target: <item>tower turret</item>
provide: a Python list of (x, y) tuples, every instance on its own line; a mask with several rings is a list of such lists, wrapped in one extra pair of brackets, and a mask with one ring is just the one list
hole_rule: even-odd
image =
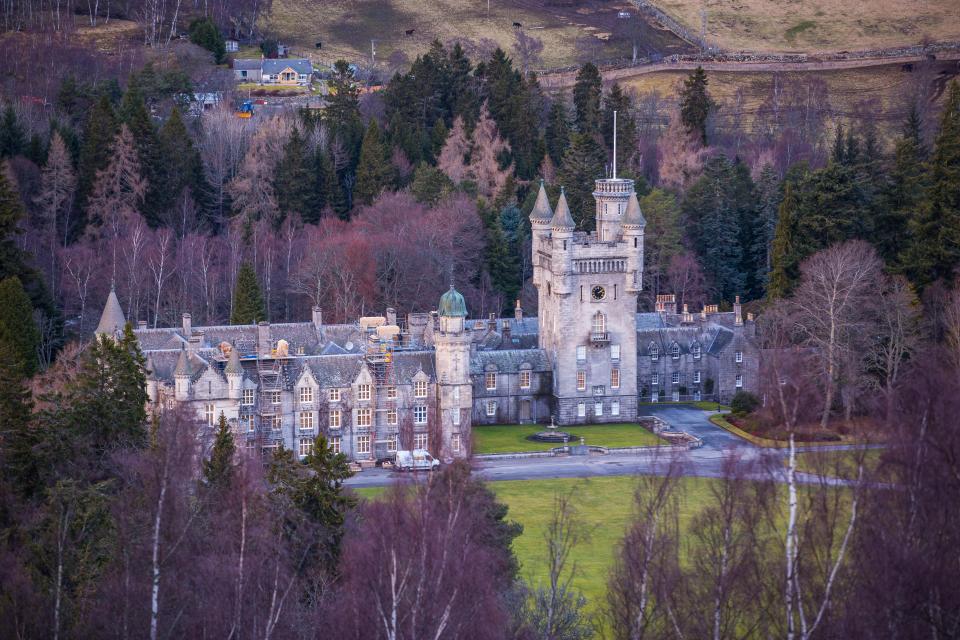
[(242, 389), (243, 371), (239, 356), (239, 352), (234, 344), (231, 349), (224, 371), (228, 384), (228, 397), (231, 399), (240, 399), (242, 395)]
[(470, 418), (472, 406), (472, 388), (470, 378), (470, 349), (471, 337), (465, 326), (467, 310), (463, 296), (451, 285), (450, 289), (442, 295), (438, 307), (439, 330), (434, 336), (438, 409), (442, 438), (440, 453), (443, 458), (467, 456), (470, 442)]
[(639, 292), (643, 286), (644, 242), (644, 234), (646, 222), (635, 193), (631, 193), (621, 224), (623, 237), (627, 245), (627, 279), (626, 284), (627, 290)]
[[(550, 224), (552, 231), (552, 256), (554, 277), (551, 285), (554, 291), (561, 294), (570, 293), (570, 285), (567, 277), (572, 271), (573, 235), (575, 225), (562, 186), (561, 193), (556, 206), (555, 212)], [(559, 273), (560, 277), (556, 277)]]
[(549, 252), (549, 241), (551, 220), (553, 215), (545, 189), (543, 181), (541, 180), (538, 194), (533, 208), (530, 214), (532, 248), (534, 253), (533, 268), (533, 285), (538, 286), (542, 282), (543, 270), (541, 263), (536, 257), (538, 251), (543, 250)]
[(174, 373), (175, 389), (175, 399), (179, 401), (189, 400), (190, 390), (191, 367), (188, 353), (182, 347)]
[(145, 363), (146, 371), (146, 388), (148, 397), (151, 403), (156, 403), (158, 400), (158, 381), (154, 371), (154, 364), (151, 357), (148, 355)]
[(113, 286), (112, 286), (109, 294), (98, 325), (95, 331), (95, 335), (116, 338), (123, 332), (126, 322), (125, 317)]

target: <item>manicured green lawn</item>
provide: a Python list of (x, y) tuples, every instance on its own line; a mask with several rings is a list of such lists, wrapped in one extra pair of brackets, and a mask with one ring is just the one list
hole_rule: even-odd
[[(869, 473), (874, 479), (878, 479), (872, 474), (879, 467), (883, 449), (870, 449), (864, 452), (847, 450), (848, 451), (829, 451), (801, 452), (797, 454), (797, 469), (802, 472), (813, 473), (821, 473), (825, 475), (834, 476), (853, 481), (857, 478), (860, 455), (863, 455), (865, 478)], [(881, 476), (881, 480), (886, 479)]]
[[(480, 454), (531, 451), (546, 451), (560, 445), (529, 440), (528, 436), (547, 429), (542, 425), (484, 425), (473, 427), (474, 453)], [(572, 426), (563, 430), (577, 437), (583, 437), (588, 445), (611, 447), (622, 447), (666, 444), (663, 440), (639, 424), (613, 424)]]

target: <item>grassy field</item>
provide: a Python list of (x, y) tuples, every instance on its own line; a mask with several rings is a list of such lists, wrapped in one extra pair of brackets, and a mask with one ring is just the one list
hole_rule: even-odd
[[(528, 440), (527, 437), (545, 429), (544, 425), (490, 425), (490, 426), (473, 426), (474, 452), (479, 454), (547, 450), (559, 445)], [(636, 424), (611, 424), (607, 425), (587, 425), (569, 428), (568, 432), (579, 438), (583, 437), (589, 445), (609, 447), (619, 447), (657, 445), (666, 444), (663, 440), (645, 428)]]
[[(594, 612), (602, 603), (610, 568), (613, 564), (617, 545), (622, 538), (632, 514), (632, 500), (637, 480), (628, 476), (616, 477), (493, 482), (489, 486), (509, 508), (508, 518), (518, 522), (524, 526), (523, 534), (514, 541), (514, 550), (521, 564), (521, 576), (535, 586), (544, 576), (546, 561), (543, 551), (543, 536), (552, 514), (554, 494), (572, 493), (580, 520), (590, 531), (590, 540), (575, 548), (571, 555), (571, 563), (575, 563), (577, 572), (573, 583), (588, 599), (588, 607)], [(680, 504), (680, 525), (683, 530), (688, 527), (692, 518), (711, 501), (710, 486), (717, 480), (685, 478), (680, 481), (683, 494)], [(374, 498), (383, 493), (382, 487), (358, 490), (361, 497)]]
[[(278, 0), (274, 4), (266, 26), (283, 40), (307, 49), (322, 62), (342, 57), (352, 62), (370, 61), (371, 40), (375, 40), (376, 60), (385, 61), (396, 51), (401, 51), (411, 60), (426, 50), (434, 38), (444, 42), (456, 38), (477, 43), (487, 40), (509, 52), (515, 40), (514, 22), (521, 23), (527, 34), (543, 40), (542, 63), (546, 69), (576, 63), (577, 38), (591, 38), (599, 59), (630, 56), (630, 42), (610, 36), (617, 22), (617, 10), (630, 7), (630, 2), (591, 0), (568, 7), (553, 6), (544, 0), (490, 0), (489, 4), (484, 0), (334, 0), (319, 2), (312, 0)], [(689, 48), (669, 32), (658, 28), (648, 28), (643, 42), (667, 54)], [(324, 43), (321, 51), (313, 48), (317, 41)]]
[[(749, 130), (756, 127), (755, 116), (769, 98), (775, 83), (789, 94), (791, 90), (805, 91), (806, 85), (822, 84), (829, 104), (827, 120), (828, 128), (832, 129), (837, 123), (856, 120), (866, 104), (871, 114), (880, 114), (880, 129), (888, 132), (899, 131), (908, 113), (908, 99), (918, 95), (930, 94), (941, 100), (946, 81), (957, 76), (956, 63), (937, 62), (931, 64), (926, 70), (909, 72), (897, 65), (886, 65), (866, 68), (828, 71), (760, 72), (707, 71), (710, 94), (720, 105), (720, 118), (738, 108), (743, 112), (743, 126)], [(667, 101), (675, 101), (678, 88), (688, 73), (679, 71), (641, 74), (620, 81), (621, 86), (631, 89), (642, 95), (656, 92)]]
[(785, 51), (824, 51), (857, 50), (918, 44), (925, 38), (947, 40), (960, 38), (960, 13), (956, 0), (925, 0), (914, 2), (895, 0), (795, 0), (788, 2), (776, 0), (654, 0), (654, 4), (696, 33), (702, 30), (702, 9), (706, 10), (706, 34), (708, 42), (730, 50)]
[[(857, 477), (859, 456), (860, 452), (848, 451), (820, 451), (818, 452), (802, 452), (797, 454), (797, 470), (809, 473), (821, 473), (854, 481)], [(879, 466), (883, 452), (881, 449), (869, 449), (863, 454), (865, 473), (875, 470)]]

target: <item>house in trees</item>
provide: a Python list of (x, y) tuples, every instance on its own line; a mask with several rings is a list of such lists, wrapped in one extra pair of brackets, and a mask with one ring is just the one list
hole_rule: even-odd
[(310, 84), (313, 72), (312, 63), (307, 59), (262, 59), (233, 59), (234, 76), (238, 82), (249, 83), (257, 83), (267, 85), (296, 86), (306, 86)]
[(261, 60), (257, 59), (244, 59), (234, 58), (232, 64), (236, 81), (242, 83), (259, 83), (261, 80)]
[[(243, 445), (261, 453), (283, 446), (306, 456), (321, 432), (335, 449), (360, 462), (392, 457), (398, 448), (428, 448), (443, 459), (469, 455), (471, 424), (554, 422), (561, 424), (632, 421), (640, 412), (640, 403), (710, 399), (728, 402), (739, 389), (756, 390), (759, 355), (752, 316), (744, 317), (738, 299), (729, 313), (709, 305), (697, 313), (677, 309), (673, 296), (660, 296), (655, 312), (637, 313), (637, 297), (642, 286), (644, 221), (631, 180), (613, 178), (596, 181), (596, 232), (576, 232), (564, 194), (552, 210), (542, 185), (532, 214), (534, 281), (539, 293), (540, 317), (526, 317), (518, 304), (512, 317), (469, 319), (465, 298), (451, 286), (431, 313), (411, 313), (402, 319), (393, 309), (346, 324), (325, 324), (321, 308), (314, 308), (309, 322), (194, 327), (189, 313), (183, 314), (181, 326), (151, 329), (142, 321), (134, 332), (147, 358), (149, 399), (159, 405), (187, 404), (212, 432), (222, 412)], [(97, 332), (114, 336), (126, 322), (115, 294), (110, 294)]]

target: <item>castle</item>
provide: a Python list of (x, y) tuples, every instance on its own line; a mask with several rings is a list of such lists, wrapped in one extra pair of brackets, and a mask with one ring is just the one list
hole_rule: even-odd
[[(186, 312), (180, 327), (148, 329), (142, 321), (134, 331), (148, 362), (147, 394), (153, 403), (189, 405), (207, 427), (215, 427), (222, 412), (242, 446), (261, 453), (282, 446), (306, 456), (319, 433), (326, 435), (332, 447), (358, 463), (390, 458), (397, 449), (425, 448), (444, 458), (469, 456), (471, 425), (555, 422), (559, 425), (635, 421), (642, 402), (730, 400), (736, 391), (756, 389), (759, 359), (753, 318), (743, 316), (738, 298), (731, 312), (719, 312), (715, 304), (695, 313), (678, 309), (673, 296), (658, 296), (655, 312), (637, 313), (637, 298), (643, 286), (644, 219), (631, 180), (616, 177), (596, 180), (596, 232), (577, 232), (563, 192), (553, 210), (542, 184), (531, 215), (533, 282), (538, 291), (539, 317), (525, 317), (518, 301), (513, 318), (469, 319), (464, 297), (452, 286), (440, 299), (437, 311), (398, 318), (394, 310), (349, 324), (325, 324), (320, 308), (314, 308), (310, 322), (194, 327)], [(115, 293), (111, 291), (96, 333), (114, 336), (126, 322)]]

